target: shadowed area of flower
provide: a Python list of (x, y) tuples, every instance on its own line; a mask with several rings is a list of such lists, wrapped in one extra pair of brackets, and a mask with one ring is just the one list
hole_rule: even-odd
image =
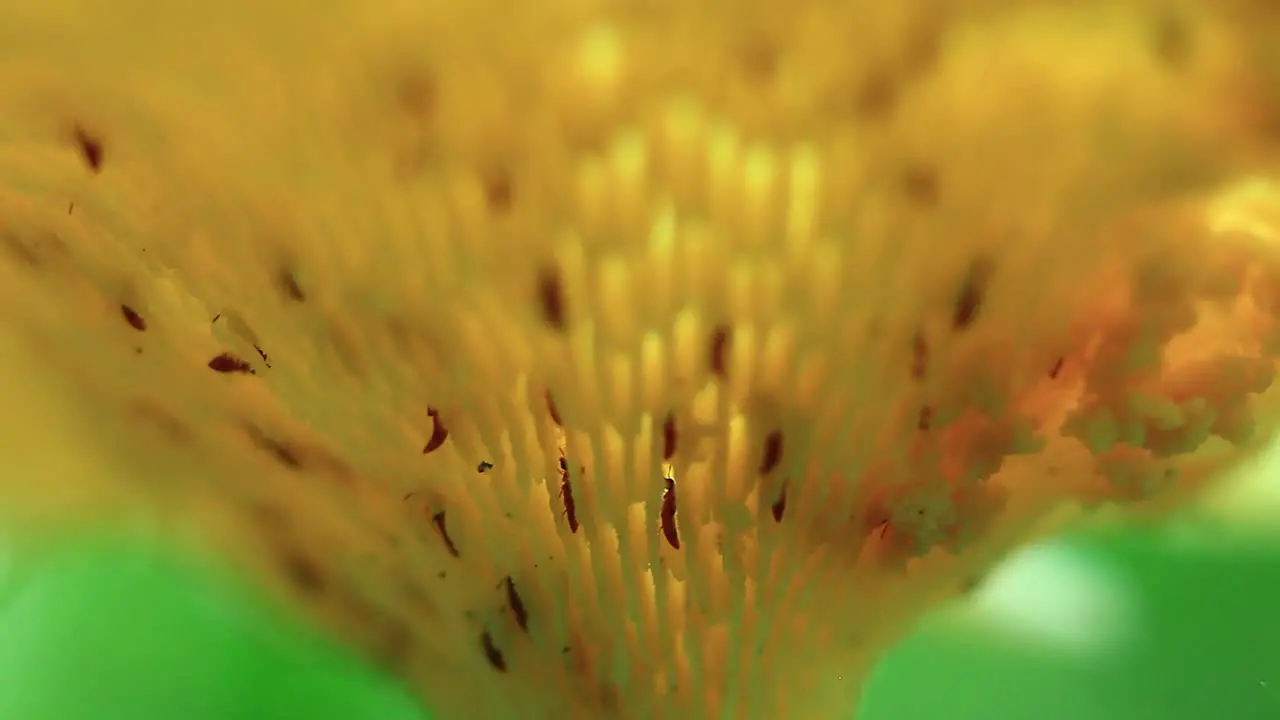
[(0, 363), (8, 387), (0, 505), (10, 526), (30, 537), (107, 523), (230, 559), (285, 603), (395, 673), (446, 717), (840, 717), (855, 709), (865, 672), (928, 609), (967, 592), (1008, 551), (1102, 506), (1155, 515), (1184, 502), (1266, 446), (1280, 417), (1280, 391), (1272, 388), (1280, 346), (1280, 193), (1267, 178), (1280, 161), (1280, 77), (1275, 16), (1256, 0), (1072, 3), (965, 0), (940, 13), (933, 3), (545, 3), (331, 0), (303, 12), (287, 3), (52, 0), (0, 9)]

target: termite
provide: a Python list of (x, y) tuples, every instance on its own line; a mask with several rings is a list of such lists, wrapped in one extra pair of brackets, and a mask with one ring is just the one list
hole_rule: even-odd
[(664, 479), (665, 485), (660, 514), (660, 526), (663, 535), (672, 548), (678, 550), (680, 545), (675, 518), (677, 507), (674, 478), (668, 477)]

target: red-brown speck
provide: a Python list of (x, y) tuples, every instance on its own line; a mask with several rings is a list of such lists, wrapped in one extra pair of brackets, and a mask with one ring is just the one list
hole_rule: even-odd
[(147, 324), (144, 318), (137, 313), (137, 312), (127, 305), (122, 304), (120, 307), (123, 316), (130, 326), (139, 331), (145, 331), (147, 328)]

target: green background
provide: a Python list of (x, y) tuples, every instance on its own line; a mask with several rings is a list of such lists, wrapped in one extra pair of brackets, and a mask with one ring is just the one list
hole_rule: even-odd
[[(1280, 720), (1280, 624), (1273, 613), (1280, 594), (1280, 547), (1253, 539), (1228, 539), (1211, 526), (1166, 525), (1160, 528), (1070, 538), (1049, 551), (1033, 552), (997, 582), (1018, 589), (1019, 614), (1033, 627), (1051, 628), (1068, 641), (1120, 623), (1121, 639), (1103, 648), (1063, 650), (1063, 642), (1038, 641), (1034, 631), (1012, 632), (1002, 625), (1002, 609), (958, 608), (930, 620), (881, 666), (869, 688), (864, 712), (873, 720), (1112, 720)], [(425, 716), (401, 689), (340, 649), (286, 621), (254, 599), (251, 593), (156, 551), (98, 541), (29, 563), (0, 565), (0, 718), (7, 720), (105, 720), (167, 717), (271, 720), (276, 718), (409, 720)], [(1045, 557), (1072, 558), (1079, 568), (1105, 571), (1124, 587), (1111, 593), (1130, 609), (1118, 621), (1101, 611), (1064, 620), (1061, 584)]]

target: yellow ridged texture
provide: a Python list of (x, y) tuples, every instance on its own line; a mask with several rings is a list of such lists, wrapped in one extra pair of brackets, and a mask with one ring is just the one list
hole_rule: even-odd
[(232, 561), (286, 605), (397, 674), (444, 718), (846, 718), (867, 670), (926, 610), (966, 592), (1007, 551), (1100, 506), (1156, 515), (1187, 500), (1266, 446), (1280, 420), (1280, 185), (1280, 13), (1266, 0), (649, 1), (381, 0), (45, 0), (0, 6), (0, 371), (5, 375), (0, 518), (28, 538), (102, 525), (128, 528)]

